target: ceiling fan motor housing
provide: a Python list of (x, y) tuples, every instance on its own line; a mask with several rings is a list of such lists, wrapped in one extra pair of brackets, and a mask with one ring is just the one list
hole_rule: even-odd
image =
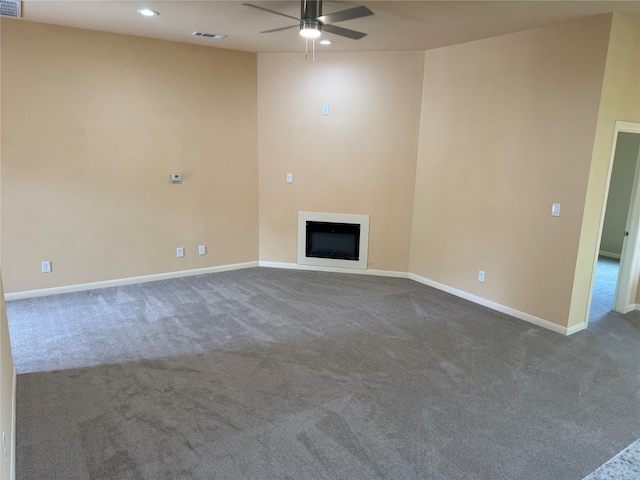
[(301, 19), (315, 19), (322, 16), (322, 0), (301, 0)]

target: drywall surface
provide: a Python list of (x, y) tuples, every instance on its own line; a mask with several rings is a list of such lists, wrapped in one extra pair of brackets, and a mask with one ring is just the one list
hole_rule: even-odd
[[(0, 440), (3, 434), (7, 451), (7, 456), (5, 460), (3, 449), (0, 445), (0, 478), (11, 480), (15, 478), (15, 414), (14, 409), (16, 394), (16, 374), (13, 361), (10, 341), (2, 280), (2, 272), (0, 272)], [(0, 177), (2, 172), (2, 148), (0, 148)], [(0, 81), (0, 110), (2, 103), (2, 85)], [(0, 54), (2, 51), (2, 38), (0, 34)], [(2, 66), (0, 61), (0, 80), (2, 79)], [(2, 130), (2, 122), (0, 122), (0, 139)], [(2, 203), (1, 190), (0, 184), (0, 204)]]
[[(409, 272), (564, 327), (567, 322), (583, 208), (601, 90), (611, 19), (610, 15), (587, 19), (429, 51), (425, 53), (424, 83)], [(551, 216), (552, 203), (561, 203), (561, 217)], [(478, 282), (479, 270), (485, 271), (485, 282)]]
[(640, 145), (640, 135), (631, 133), (619, 132), (611, 177), (600, 247), (600, 253), (605, 255), (619, 258), (621, 254), (633, 186)]
[(613, 14), (611, 23), (610, 36), (595, 137), (593, 144), (592, 158), (585, 200), (578, 255), (576, 266), (568, 327), (584, 322), (588, 314), (590, 296), (595, 269), (595, 263), (599, 248), (599, 237), (604, 213), (603, 208), (610, 164), (614, 130), (616, 121), (640, 122), (640, 43), (640, 21), (634, 18), (618, 14)]
[[(258, 258), (257, 70), (255, 54), (6, 19), (2, 19), (2, 245), (3, 269), (6, 293), (254, 261)], [(52, 261), (52, 273), (41, 274), (41, 261)], [(170, 173), (182, 173), (182, 183), (171, 184)], [(207, 255), (198, 256), (198, 245), (207, 245)], [(185, 248), (185, 258), (176, 258), (177, 246)]]
[[(418, 52), (354, 53), (318, 53), (314, 63), (301, 52), (297, 54), (262, 54), (258, 55), (260, 202), (260, 261), (295, 263), (297, 259), (297, 211), (370, 215), (368, 268), (407, 272), (422, 80), (423, 54)], [(293, 183), (286, 183), (286, 173), (293, 173)], [(323, 115), (323, 105), (328, 105), (328, 115)]]
[(0, 478), (5, 479), (10, 479), (14, 478), (15, 446), (15, 417), (13, 408), (15, 400), (16, 390), (16, 375), (13, 362), (9, 335), (7, 318), (4, 299), (4, 292), (2, 287), (1, 272), (0, 275), (0, 439), (3, 432), (7, 451), (7, 459), (4, 458), (2, 447), (0, 445)]

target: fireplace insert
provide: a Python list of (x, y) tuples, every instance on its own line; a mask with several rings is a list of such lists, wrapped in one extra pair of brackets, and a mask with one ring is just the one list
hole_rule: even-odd
[(306, 221), (306, 257), (326, 258), (359, 261), (360, 224), (358, 224)]

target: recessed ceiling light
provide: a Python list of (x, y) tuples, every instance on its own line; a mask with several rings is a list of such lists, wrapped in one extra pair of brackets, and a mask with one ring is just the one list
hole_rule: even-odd
[(158, 16), (159, 14), (158, 12), (147, 8), (141, 8), (143, 9), (138, 9), (137, 12), (138, 13), (144, 16), (150, 17), (153, 16)]
[(333, 41), (327, 39), (323, 39), (318, 41), (318, 43), (322, 45), (329, 45), (333, 44)]

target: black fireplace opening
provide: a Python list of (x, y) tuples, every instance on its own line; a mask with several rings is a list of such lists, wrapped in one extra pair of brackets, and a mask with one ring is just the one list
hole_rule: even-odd
[(360, 228), (360, 224), (306, 221), (306, 256), (311, 257), (359, 261)]

